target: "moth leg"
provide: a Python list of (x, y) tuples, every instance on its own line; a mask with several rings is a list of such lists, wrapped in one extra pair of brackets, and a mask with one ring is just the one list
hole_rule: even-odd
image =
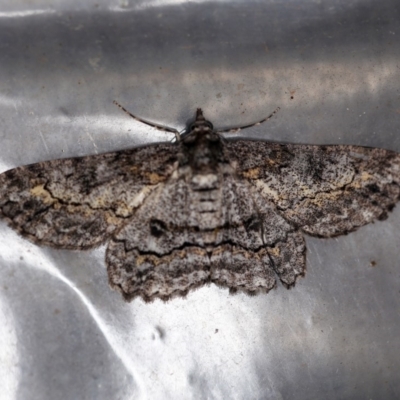
[(230, 128), (218, 130), (216, 130), (216, 133), (235, 133), (247, 128), (260, 125), (262, 123), (267, 121), (273, 117), (280, 109), (280, 107), (277, 107), (269, 116), (257, 122), (246, 125), (245, 126)]
[(155, 128), (158, 130), (167, 132), (174, 133), (177, 141), (181, 140), (180, 139), (180, 134), (178, 130), (165, 126), (148, 121), (145, 120), (136, 116), (131, 113), (116, 101), (115, 100), (112, 102), (128, 115), (134, 119), (142, 123)]

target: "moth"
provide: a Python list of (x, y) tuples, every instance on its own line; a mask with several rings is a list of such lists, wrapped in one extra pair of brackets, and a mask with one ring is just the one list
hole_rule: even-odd
[[(305, 274), (306, 266), (304, 234), (325, 238), (346, 234), (377, 219), (385, 219), (400, 197), (400, 155), (390, 150), (343, 145), (323, 146), (272, 143), (263, 141), (224, 137), (223, 133), (243, 129), (253, 125), (227, 130), (216, 130), (198, 108), (194, 121), (182, 135), (174, 128), (163, 127), (136, 117), (118, 104), (129, 115), (144, 123), (175, 134), (176, 141), (148, 145), (127, 150), (83, 157), (48, 161), (12, 169), (0, 175), (0, 215), (14, 229), (34, 243), (61, 249), (88, 250), (107, 243), (105, 260), (111, 287), (119, 290), (127, 302), (139, 296), (145, 301), (168, 300), (209, 283), (228, 288), (231, 293), (242, 291), (250, 295), (270, 291), (279, 281), (287, 288), (294, 286), (297, 279)], [(272, 117), (274, 113), (257, 124)]]

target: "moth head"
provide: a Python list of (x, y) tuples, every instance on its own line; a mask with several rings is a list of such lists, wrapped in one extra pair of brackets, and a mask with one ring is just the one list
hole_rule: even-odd
[(213, 125), (210, 121), (206, 120), (201, 109), (199, 107), (196, 112), (196, 116), (194, 121), (190, 124), (183, 138), (185, 143), (190, 143), (201, 137), (207, 140), (212, 141), (219, 141), (219, 136), (216, 132), (215, 134)]

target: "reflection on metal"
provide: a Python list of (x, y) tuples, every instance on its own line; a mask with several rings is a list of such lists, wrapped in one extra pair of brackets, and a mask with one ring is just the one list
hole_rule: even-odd
[[(15, 166), (44, 160), (117, 150), (171, 137), (140, 126), (122, 115), (111, 102), (116, 98), (146, 120), (156, 115), (162, 125), (184, 127), (198, 106), (219, 127), (242, 125), (255, 121), (280, 105), (279, 118), (242, 135), (284, 142), (364, 145), (400, 151), (397, 56), (400, 52), (400, 43), (392, 33), (400, 31), (396, 0), (370, 1), (342, 0), (331, 2), (283, 1), (180, 2), (176, 4), (128, 1), (119, 3), (121, 8), (143, 7), (129, 12), (110, 12), (110, 4), (96, 1), (60, 1), (42, 15), (36, 10), (48, 10), (48, 1), (38, 0), (33, 7), (25, 2), (3, 2), (0, 17), (1, 54), (0, 145), (0, 172)], [(34, 248), (1, 223), (0, 227), (0, 284), (1, 317), (2, 356), (9, 353), (9, 362), (0, 362), (0, 376), (10, 388), (7, 399), (99, 399), (164, 398), (332, 399), (399, 398), (400, 388), (397, 372), (400, 367), (400, 317), (398, 244), (400, 240), (400, 211), (396, 208), (388, 220), (367, 226), (348, 236), (327, 241), (307, 238), (307, 279), (290, 291), (278, 290), (262, 297), (232, 296), (212, 286), (193, 293), (187, 299), (145, 304), (138, 300), (128, 305), (107, 287), (103, 248), (85, 253)], [(49, 265), (56, 274), (46, 272)]]

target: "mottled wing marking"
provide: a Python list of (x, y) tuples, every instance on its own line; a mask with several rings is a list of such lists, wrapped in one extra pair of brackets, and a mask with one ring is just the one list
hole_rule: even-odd
[[(184, 296), (192, 289), (210, 283), (229, 288), (230, 292), (242, 291), (249, 294), (267, 292), (276, 286), (276, 277), (288, 288), (294, 285), (298, 277), (305, 274), (305, 245), (303, 233), (324, 237), (344, 234), (376, 219), (384, 219), (400, 197), (400, 155), (391, 151), (353, 146), (318, 146), (278, 144), (247, 140), (224, 140), (198, 108), (195, 120), (183, 136), (171, 128), (165, 129), (176, 134), (177, 143), (152, 145), (131, 150), (73, 159), (49, 161), (11, 170), (0, 175), (0, 214), (15, 229), (34, 242), (60, 248), (83, 249), (94, 247), (108, 240), (106, 259), (110, 285), (120, 291), (127, 301), (139, 296), (146, 301)], [(161, 128), (157, 124), (145, 123)]]
[(137, 211), (133, 220), (125, 225), (111, 240), (108, 247), (106, 257), (111, 285), (121, 291), (127, 301), (139, 295), (148, 302), (157, 297), (165, 300), (177, 296), (183, 296), (190, 290), (210, 282), (229, 288), (231, 292), (244, 291), (249, 294), (268, 291), (276, 285), (275, 272), (286, 286), (290, 286), (305, 272), (305, 248), (302, 236), (277, 212), (273, 203), (265, 200), (248, 182), (236, 179), (232, 171), (224, 171), (219, 167), (215, 178), (209, 178), (217, 181), (215, 189), (194, 191), (189, 183), (193, 177), (186, 178), (178, 175), (152, 193)]
[(157, 298), (168, 300), (174, 297), (186, 295), (191, 290), (204, 285), (209, 279), (209, 261), (206, 250), (198, 247), (186, 247), (172, 252), (162, 257), (152, 254), (140, 254), (136, 249), (126, 250), (123, 242), (111, 241), (108, 247), (106, 257), (110, 285), (120, 291), (126, 300), (130, 301), (136, 297), (141, 297), (146, 301), (151, 301)]
[(329, 237), (349, 232), (376, 219), (384, 219), (399, 199), (400, 191), (400, 155), (388, 150), (351, 146), (313, 146), (288, 144), (288, 145), (239, 140), (241, 141), (227, 141), (226, 146), (231, 158), (237, 165), (238, 174), (249, 181), (264, 197), (276, 205), (280, 213), (286, 220), (310, 235), (325, 237)]
[(69, 159), (48, 161), (16, 168), (0, 175), (0, 213), (14, 229), (34, 242), (60, 248), (81, 249), (89, 248), (99, 245), (109, 238), (112, 233), (126, 221), (141, 204), (158, 183), (166, 181), (177, 166), (177, 148), (170, 144), (159, 144), (126, 151)]
[(251, 295), (261, 292), (267, 292), (276, 286), (276, 282), (275, 275), (270, 258), (266, 249), (260, 249), (259, 251), (247, 250), (239, 246), (225, 244), (214, 250), (211, 255), (211, 268), (210, 277), (211, 281), (219, 286), (229, 288), (231, 294), (239, 291), (243, 291)]

